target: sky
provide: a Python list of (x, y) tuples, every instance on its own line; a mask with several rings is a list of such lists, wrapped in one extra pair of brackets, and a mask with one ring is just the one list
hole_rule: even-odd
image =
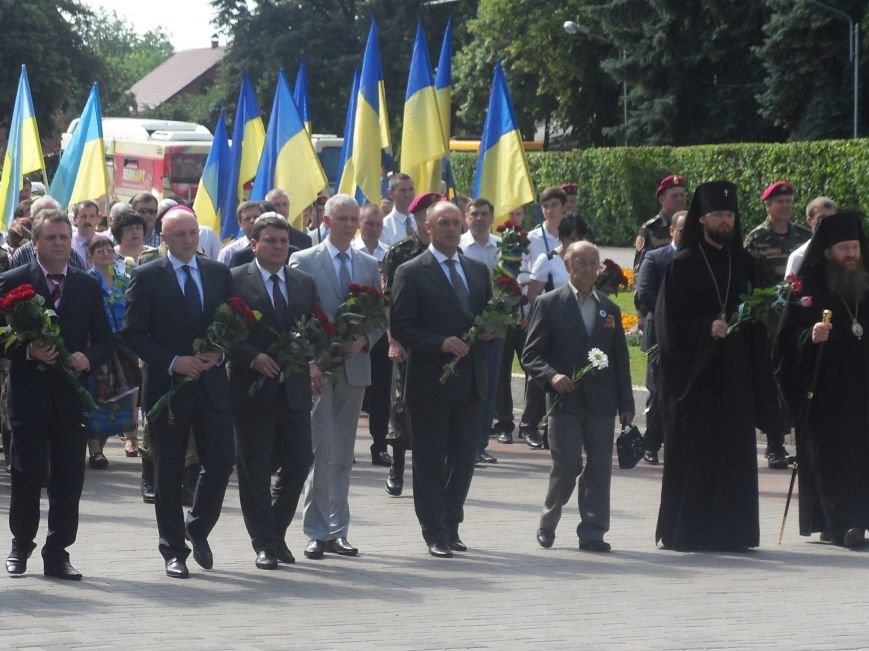
[[(216, 31), (210, 21), (215, 13), (208, 0), (82, 0), (84, 4), (94, 9), (103, 8), (109, 11), (115, 11), (119, 16), (127, 18), (131, 24), (144, 31), (156, 28), (164, 28), (176, 51), (189, 49), (210, 47), (211, 35)], [(220, 35), (220, 44), (225, 45), (225, 36)]]

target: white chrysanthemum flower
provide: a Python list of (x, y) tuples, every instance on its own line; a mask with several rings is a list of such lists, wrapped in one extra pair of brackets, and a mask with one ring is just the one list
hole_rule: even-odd
[(597, 348), (592, 348), (588, 354), (588, 359), (590, 363), (595, 370), (602, 370), (608, 367), (608, 357), (603, 351)]

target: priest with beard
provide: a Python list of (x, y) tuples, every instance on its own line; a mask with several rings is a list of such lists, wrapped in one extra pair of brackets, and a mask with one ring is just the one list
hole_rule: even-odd
[[(818, 225), (799, 272), (803, 285), (803, 302), (789, 305), (777, 348), (778, 375), (792, 414), (797, 414), (797, 447), (799, 486), (799, 525), (801, 535), (808, 536), (820, 531), (822, 540), (850, 548), (862, 547), (865, 543), (865, 531), (869, 526), (869, 275), (866, 264), (867, 246), (863, 236), (860, 214), (841, 213), (826, 218)], [(831, 322), (825, 324), (822, 314), (827, 309), (832, 312)]]
[(744, 552), (759, 545), (759, 528), (756, 427), (770, 432), (783, 425), (765, 329), (761, 323), (747, 323), (728, 333), (728, 320), (739, 306), (740, 296), (755, 285), (754, 266), (742, 243), (736, 185), (720, 180), (697, 186), (686, 218), (681, 247), (667, 271), (655, 312), (662, 374), (666, 392), (673, 397), (674, 405), (665, 418), (665, 443), (666, 455), (656, 539), (665, 548), (681, 551), (712, 550)]

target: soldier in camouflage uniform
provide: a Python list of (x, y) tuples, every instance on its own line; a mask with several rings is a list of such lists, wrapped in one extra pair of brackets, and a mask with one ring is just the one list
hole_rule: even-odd
[[(389, 357), (394, 363), (392, 378), (392, 400), (391, 419), (392, 429), (387, 435), (387, 440), (393, 447), (393, 459), (386, 482), (386, 492), (392, 496), (400, 496), (403, 490), (404, 471), (406, 451), (412, 445), (404, 398), (404, 383), (406, 352), (399, 342), (393, 339), (388, 329)], [(396, 272), (400, 265), (418, 256), (428, 248), (430, 240), (424, 226), (426, 211), (433, 204), (444, 198), (438, 193), (425, 193), (414, 198), (409, 207), (409, 211), (416, 221), (416, 231), (406, 238), (392, 245), (385, 254), (381, 267), (382, 283), (385, 297), (390, 301), (392, 288)]]
[[(766, 187), (761, 197), (767, 212), (767, 219), (748, 234), (744, 242), (745, 248), (754, 258), (758, 271), (756, 275), (758, 287), (771, 287), (783, 279), (790, 254), (811, 237), (811, 231), (791, 222), (794, 187), (786, 181), (778, 181)], [(788, 456), (784, 446), (784, 432), (767, 432), (767, 444), (766, 455), (769, 469), (788, 469)], [(774, 338), (775, 332), (769, 335)]]
[(656, 190), (655, 194), (661, 208), (658, 214), (644, 223), (639, 230), (635, 243), (636, 253), (633, 267), (634, 273), (638, 274), (643, 258), (647, 252), (671, 244), (670, 229), (672, 217), (675, 213), (686, 209), (685, 177), (677, 175), (669, 175), (662, 180)]

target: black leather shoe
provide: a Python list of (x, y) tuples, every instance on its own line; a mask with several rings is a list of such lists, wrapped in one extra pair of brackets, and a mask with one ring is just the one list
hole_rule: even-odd
[(391, 468), (385, 484), (385, 489), (388, 494), (396, 497), (401, 495), (403, 491), (403, 478), (396, 473), (394, 466)]
[(25, 573), (27, 566), (27, 557), (16, 552), (11, 552), (6, 560), (6, 570), (9, 574), (18, 575)]
[(67, 580), (71, 580), (78, 581), (82, 579), (82, 574), (72, 566), (68, 560), (61, 560), (44, 566), (44, 576)]
[(478, 463), (491, 464), (497, 464), (497, 459), (485, 450), (484, 450), (479, 453), (478, 458)]
[(358, 556), (359, 550), (350, 544), (346, 537), (340, 537), (336, 539), (326, 541), (325, 546), (325, 551), (344, 556)]
[(854, 527), (848, 529), (843, 536), (843, 543), (845, 547), (853, 548), (861, 546), (865, 543), (865, 529)]
[(392, 465), (392, 457), (385, 451), (378, 452), (372, 452), (371, 455), (372, 461), (372, 465), (378, 466), (389, 467)]
[(278, 566), (278, 561), (275, 554), (268, 550), (262, 550), (258, 552), (255, 563), (258, 569), (267, 570), (275, 570)]
[(448, 545), (442, 542), (433, 542), (428, 545), (429, 554), (435, 557), (442, 558), (449, 558), (453, 556), (453, 552)]
[(657, 451), (646, 449), (643, 455), (643, 460), (647, 463), (653, 465), (659, 464), (659, 459)]
[(503, 432), (496, 438), (500, 443), (509, 444), (513, 444), (513, 439), (512, 432)]
[(191, 542), (192, 550), (192, 555), (197, 564), (204, 569), (213, 569), (213, 555), (206, 538), (202, 538), (192, 535), (188, 528), (186, 530), (186, 537)]
[(142, 460), (141, 487), (141, 494), (144, 503), (151, 504), (155, 503), (154, 470), (153, 461), (143, 457)]
[(771, 469), (779, 469), (784, 470), (788, 469), (788, 463), (786, 449), (782, 446), (775, 449), (767, 449), (766, 456), (768, 463), (768, 467)]
[(310, 540), (304, 551), (304, 557), (311, 559), (319, 559), (323, 556), (325, 545), (324, 541), (320, 540)]
[(287, 546), (285, 542), (281, 541), (278, 545), (278, 547), (275, 551), (275, 556), (278, 562), (286, 564), (294, 564), (295, 560), (294, 556)]
[(184, 579), (189, 578), (189, 572), (184, 560), (176, 557), (165, 560), (165, 571), (167, 576), (171, 578)]
[(611, 545), (603, 540), (591, 540), (587, 541), (579, 542), (579, 549), (584, 551), (599, 552), (609, 552), (611, 549)]
[(547, 549), (552, 547), (554, 543), (555, 537), (554, 531), (549, 530), (541, 528), (537, 530), (536, 538), (540, 546)]
[(467, 547), (459, 537), (456, 534), (449, 543), (449, 547), (452, 551), (459, 552), (467, 552)]
[(539, 432), (535, 431), (527, 431), (525, 434), (525, 440), (526, 444), (535, 449), (539, 449), (543, 447), (543, 440)]

